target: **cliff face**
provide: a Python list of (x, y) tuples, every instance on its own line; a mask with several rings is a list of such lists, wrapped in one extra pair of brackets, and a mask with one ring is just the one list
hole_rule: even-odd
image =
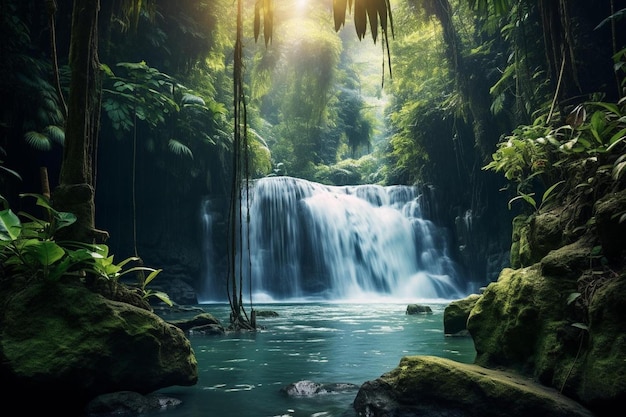
[(591, 218), (584, 233), (574, 240), (572, 230), (567, 224), (571, 217), (561, 216), (563, 210), (554, 210), (517, 223), (517, 250), (512, 255), (518, 268), (503, 270), (497, 282), (490, 284), (471, 311), (467, 325), (476, 347), (478, 364), (488, 367), (507, 367), (533, 377), (545, 385), (555, 388), (601, 415), (608, 415), (610, 410), (626, 399), (626, 365), (623, 359), (626, 355), (626, 272), (624, 268), (624, 236), (626, 223), (620, 221), (619, 213), (626, 212), (626, 192), (608, 194), (594, 205)]

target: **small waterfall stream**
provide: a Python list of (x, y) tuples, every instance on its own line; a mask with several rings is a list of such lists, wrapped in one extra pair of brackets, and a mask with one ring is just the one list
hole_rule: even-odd
[[(268, 177), (256, 181), (251, 193), (249, 226), (250, 258), (244, 281), (248, 285), (250, 274), (254, 302), (281, 300), (370, 300), (388, 297), (395, 299), (448, 299), (462, 297), (461, 282), (450, 254), (446, 232), (422, 216), (419, 187), (366, 185), (352, 186), (328, 186), (290, 177)], [(215, 273), (207, 272), (207, 294), (199, 296), (209, 301), (219, 301), (226, 298), (226, 293), (221, 294), (215, 289), (222, 288)], [(203, 218), (209, 221), (214, 217), (206, 213)], [(205, 231), (213, 231), (210, 226), (204, 225)], [(207, 256), (214, 256), (211, 249)]]

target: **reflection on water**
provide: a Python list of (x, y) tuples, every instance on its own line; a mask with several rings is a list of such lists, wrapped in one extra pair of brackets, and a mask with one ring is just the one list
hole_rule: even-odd
[[(192, 387), (173, 387), (160, 391), (183, 400), (183, 404), (175, 409), (155, 413), (162, 417), (204, 417), (217, 416), (262, 417), (275, 416), (308, 417), (355, 416), (351, 406), (357, 391), (329, 393), (308, 397), (289, 398), (281, 392), (281, 388), (296, 381), (309, 380), (320, 384), (337, 383), (361, 384), (395, 368), (404, 355), (433, 355), (468, 363), (473, 363), (475, 352), (471, 338), (446, 338), (443, 333), (443, 311), (447, 303), (439, 301), (429, 304), (434, 314), (426, 315), (405, 315), (406, 304), (321, 304), (313, 303), (257, 305), (254, 309), (277, 311), (278, 317), (258, 318), (258, 324), (264, 328), (254, 333), (237, 333), (221, 336), (189, 335), (198, 362), (199, 383)], [(229, 307), (225, 304), (203, 304), (202, 308), (228, 325)], [(178, 319), (182, 317), (172, 315), (166, 319)]]

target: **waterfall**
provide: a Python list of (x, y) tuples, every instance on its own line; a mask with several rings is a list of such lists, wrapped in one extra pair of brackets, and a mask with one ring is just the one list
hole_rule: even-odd
[[(422, 216), (419, 187), (366, 185), (352, 186), (328, 186), (285, 176), (264, 178), (256, 181), (251, 191), (250, 212), (249, 234), (249, 261), (245, 261), (245, 283), (251, 282), (255, 301), (307, 299), (338, 300), (369, 300), (373, 297), (396, 299), (447, 299), (463, 297), (455, 264), (449, 254), (448, 240), (446, 232)], [(242, 253), (248, 253), (246, 245)]]

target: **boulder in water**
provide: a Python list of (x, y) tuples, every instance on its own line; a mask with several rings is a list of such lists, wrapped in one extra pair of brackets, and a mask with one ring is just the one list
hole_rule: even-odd
[(333, 383), (323, 384), (308, 380), (302, 380), (288, 385), (282, 388), (281, 387), (281, 392), (291, 397), (308, 397), (318, 395), (349, 392), (358, 390), (359, 386), (354, 384), (346, 383)]
[(432, 314), (432, 309), (428, 306), (417, 304), (409, 304), (406, 310), (406, 314), (410, 315), (421, 314)]
[(453, 301), (445, 307), (443, 319), (444, 329), (444, 334), (447, 336), (469, 336), (469, 332), (467, 330), (467, 320), (473, 307), (481, 295), (476, 294), (472, 294), (462, 299)]

